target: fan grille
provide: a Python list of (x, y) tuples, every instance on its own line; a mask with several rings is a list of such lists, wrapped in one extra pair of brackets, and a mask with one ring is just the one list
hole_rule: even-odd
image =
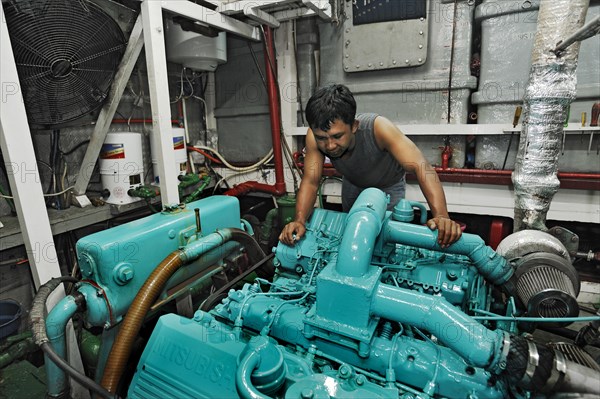
[(51, 125), (63, 123), (80, 117), (92, 111), (101, 105), (106, 98), (115, 73), (123, 54), (126, 45), (122, 31), (114, 20), (96, 5), (85, 0), (14, 0), (5, 4), (5, 13), (24, 99), (30, 124)]

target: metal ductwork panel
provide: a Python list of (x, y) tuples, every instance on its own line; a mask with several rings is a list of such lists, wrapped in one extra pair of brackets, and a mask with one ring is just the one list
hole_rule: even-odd
[(600, 366), (588, 352), (574, 344), (566, 342), (556, 342), (554, 343), (549, 343), (548, 346), (553, 349), (557, 350), (563, 353), (567, 360), (574, 362), (587, 367), (596, 371), (600, 371)]

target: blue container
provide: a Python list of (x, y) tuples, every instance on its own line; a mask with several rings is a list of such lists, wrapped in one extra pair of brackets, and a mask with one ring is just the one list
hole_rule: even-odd
[(21, 307), (19, 303), (13, 300), (7, 299), (9, 300), (0, 300), (0, 340), (13, 334), (17, 332), (19, 328), (20, 324), (21, 314)]

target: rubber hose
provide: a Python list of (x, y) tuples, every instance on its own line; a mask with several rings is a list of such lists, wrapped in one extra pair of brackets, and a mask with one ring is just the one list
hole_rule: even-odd
[(551, 375), (553, 366), (554, 356), (554, 352), (546, 347), (540, 345), (536, 345), (538, 353), (538, 364), (536, 368), (529, 384), (520, 384), (521, 387), (529, 390), (539, 392), (546, 384)]
[(553, 351), (544, 346), (536, 345), (536, 349), (538, 353), (538, 363), (530, 380), (526, 382), (524, 379), (530, 358), (528, 340), (522, 337), (512, 336), (507, 361), (506, 375), (511, 383), (527, 390), (540, 391), (546, 384), (551, 375), (553, 366), (554, 356)]
[(528, 345), (526, 339), (518, 336), (511, 336), (509, 352), (507, 358), (507, 366), (505, 372), (511, 384), (515, 385), (523, 379), (528, 365)]
[[(101, 385), (112, 393), (116, 392), (122, 374), (129, 359), (134, 341), (137, 336), (148, 311), (155, 302), (169, 279), (184, 263), (182, 256), (184, 252), (180, 250), (175, 250), (162, 261), (148, 278), (137, 294), (126, 315), (106, 363)], [(236, 241), (245, 246), (251, 259), (261, 256), (265, 256), (261, 248), (251, 236), (239, 229), (225, 229), (231, 233), (231, 241)]]
[(176, 250), (166, 257), (158, 266), (148, 278), (137, 294), (126, 315), (108, 358), (101, 383), (109, 392), (115, 393), (131, 352), (134, 341), (137, 337), (140, 329), (147, 313), (162, 291), (167, 281), (183, 264), (180, 256), (182, 252), (180, 250)]

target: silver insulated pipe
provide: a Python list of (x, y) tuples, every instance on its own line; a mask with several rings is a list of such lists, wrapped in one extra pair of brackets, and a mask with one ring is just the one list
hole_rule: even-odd
[(584, 24), (590, 0), (542, 0), (540, 4), (537, 29), (532, 56), (532, 62), (529, 80), (524, 99), (524, 120), (514, 172), (512, 178), (515, 190), (514, 232), (526, 229), (546, 230), (546, 216), (553, 197), (560, 187), (557, 175), (559, 154), (562, 141), (563, 125), (566, 119), (568, 107), (576, 96), (576, 70), (579, 53), (580, 43), (576, 42), (559, 55), (555, 55), (552, 51), (560, 41), (570, 36)]

